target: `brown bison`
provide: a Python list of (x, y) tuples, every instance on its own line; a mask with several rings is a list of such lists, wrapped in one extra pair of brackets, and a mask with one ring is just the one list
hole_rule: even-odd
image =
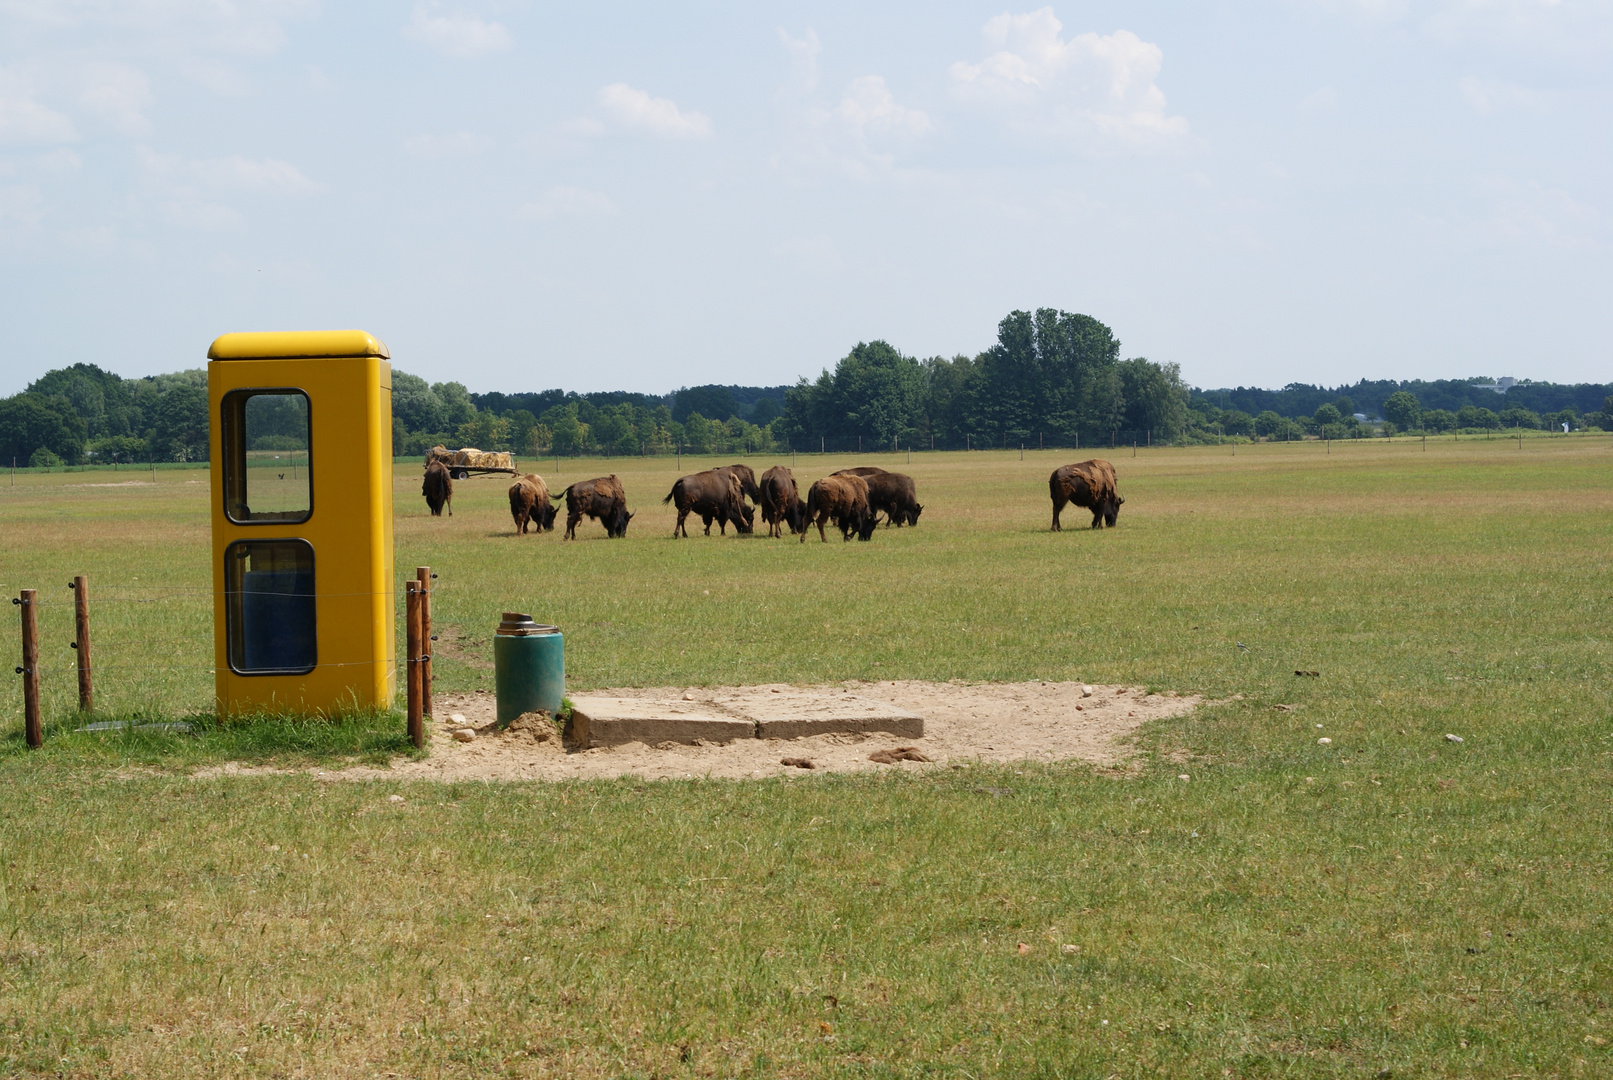
[(732, 467), (723, 467), (685, 476), (676, 481), (663, 503), (674, 503), (679, 511), (672, 538), (687, 537), (686, 518), (692, 512), (702, 517), (707, 536), (713, 519), (717, 520), (721, 532), (726, 536), (726, 525), (731, 521), (736, 527), (736, 533), (747, 534), (751, 532), (755, 509), (745, 504), (742, 482)]
[(626, 510), (624, 490), (616, 476), (612, 476), (577, 482), (563, 492), (567, 505), (567, 522), (564, 539), (574, 539), (576, 526), (584, 516), (599, 520), (604, 526), (610, 539), (625, 536), (628, 523), (634, 515)]
[(848, 540), (854, 531), (862, 542), (871, 538), (875, 525), (875, 517), (868, 507), (868, 485), (861, 476), (836, 474), (819, 480), (811, 486), (806, 502), (806, 515), (800, 542), (805, 542), (809, 528), (815, 523), (820, 533), (820, 539), (826, 541), (824, 522), (831, 520), (841, 529), (843, 540)]
[(760, 484), (761, 497), (759, 502), (764, 520), (769, 526), (769, 537), (782, 537), (782, 526), (786, 524), (792, 534), (805, 531), (806, 502), (800, 499), (797, 486), (790, 468), (775, 465), (763, 474)]
[(755, 474), (750, 467), (741, 463), (736, 463), (731, 465), (720, 467), (714, 471), (731, 473), (739, 482), (744, 496), (748, 497), (751, 501), (759, 504), (761, 496)]
[(916, 500), (916, 488), (912, 478), (904, 474), (889, 472), (880, 468), (868, 466), (840, 470), (840, 474), (861, 476), (868, 485), (870, 510), (875, 513), (883, 511), (887, 518), (887, 525), (915, 525), (923, 508)]
[(1061, 531), (1060, 514), (1068, 503), (1092, 510), (1092, 529), (1116, 525), (1119, 507), (1126, 500), (1118, 495), (1116, 474), (1112, 464), (1099, 458), (1060, 467), (1050, 475), (1049, 485), (1053, 506), (1052, 531)]
[(524, 535), (530, 523), (535, 531), (552, 531), (558, 506), (552, 501), (545, 480), (536, 474), (526, 474), (515, 481), (508, 490), (511, 514), (520, 535)]
[(452, 516), (451, 502), (452, 496), (452, 482), (448, 470), (440, 461), (432, 460), (426, 464), (422, 492), (433, 516), (441, 516), (444, 508), (448, 508), (448, 516)]

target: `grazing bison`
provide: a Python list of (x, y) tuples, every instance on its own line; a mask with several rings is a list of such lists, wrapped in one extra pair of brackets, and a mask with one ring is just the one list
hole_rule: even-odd
[(861, 476), (868, 485), (870, 510), (875, 513), (882, 511), (887, 515), (887, 525), (915, 525), (923, 508), (917, 501), (915, 483), (910, 476), (869, 466), (840, 470), (840, 474)]
[(1126, 500), (1118, 495), (1116, 474), (1111, 463), (1100, 459), (1092, 459), (1081, 463), (1063, 466), (1051, 473), (1049, 485), (1053, 506), (1052, 531), (1061, 531), (1060, 514), (1068, 503), (1092, 510), (1092, 529), (1116, 525), (1119, 507)]
[(782, 525), (787, 525), (792, 534), (804, 532), (806, 505), (800, 498), (792, 472), (788, 467), (774, 466), (763, 474), (760, 484), (761, 497), (759, 501), (764, 520), (769, 526), (769, 537), (782, 537)]
[(564, 493), (567, 505), (567, 522), (564, 539), (574, 539), (576, 526), (584, 516), (599, 520), (604, 526), (609, 537), (614, 538), (625, 536), (628, 523), (634, 515), (626, 511), (625, 493), (617, 477), (613, 474), (607, 477), (578, 482), (568, 487)]
[(557, 508), (552, 501), (545, 480), (536, 474), (527, 474), (517, 479), (508, 491), (511, 514), (520, 535), (524, 535), (530, 523), (535, 531), (552, 531)]
[(801, 534), (801, 542), (805, 542), (808, 530), (815, 523), (820, 533), (820, 538), (826, 542), (824, 523), (831, 520), (841, 529), (843, 540), (848, 540), (854, 531), (862, 542), (871, 538), (875, 525), (875, 518), (868, 505), (868, 484), (860, 476), (835, 474), (817, 481), (811, 486), (806, 502), (806, 518)]
[(448, 469), (439, 461), (433, 460), (426, 464), (422, 492), (433, 516), (441, 516), (444, 507), (448, 507), (448, 515), (452, 516), (451, 502), (452, 496), (452, 483)]
[(676, 481), (663, 503), (674, 503), (679, 513), (672, 537), (687, 536), (686, 518), (692, 511), (703, 519), (707, 536), (713, 519), (717, 520), (721, 532), (726, 536), (726, 525), (732, 521), (738, 533), (747, 534), (751, 532), (755, 509), (744, 504), (744, 492), (740, 476), (734, 471), (735, 467), (723, 467), (685, 476)]
[(747, 497), (753, 502), (760, 504), (761, 495), (754, 472), (750, 467), (741, 463), (736, 463), (731, 465), (720, 467), (714, 471), (731, 473), (739, 481), (743, 495)]

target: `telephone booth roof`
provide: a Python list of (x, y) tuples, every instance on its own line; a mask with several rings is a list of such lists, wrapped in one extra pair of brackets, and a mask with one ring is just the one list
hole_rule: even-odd
[(389, 351), (384, 343), (366, 332), (354, 330), (331, 331), (255, 332), (227, 333), (215, 339), (207, 353), (209, 360), (268, 359), (305, 359), (371, 357), (390, 359)]

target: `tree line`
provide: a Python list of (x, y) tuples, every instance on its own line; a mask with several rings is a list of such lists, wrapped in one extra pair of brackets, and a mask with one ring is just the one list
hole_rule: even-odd
[[(1499, 396), (1488, 380), (1369, 382), (1331, 389), (1295, 383), (1276, 391), (1247, 388), (1200, 390), (1184, 385), (1177, 364), (1121, 357), (1121, 344), (1109, 327), (1091, 316), (1047, 308), (1011, 312), (999, 322), (995, 343), (978, 355), (912, 357), (881, 340), (859, 343), (816, 379), (801, 378), (794, 386), (696, 386), (661, 395), (619, 391), (582, 394), (560, 391), (472, 393), (458, 381), (434, 382), (393, 369), (394, 450), (399, 455), (420, 456), (433, 445), (509, 451), (527, 457), (691, 453), (727, 454), (913, 447), (947, 449), (1029, 446), (1092, 447), (1128, 443), (1197, 443), (1239, 439), (1360, 438), (1406, 431), (1491, 430), (1501, 428), (1613, 427), (1613, 386), (1518, 382)], [(199, 461), (208, 457), (207, 375), (202, 368), (130, 380), (80, 362), (48, 373), (19, 394), (0, 401), (0, 455), (34, 466), (94, 462)]]

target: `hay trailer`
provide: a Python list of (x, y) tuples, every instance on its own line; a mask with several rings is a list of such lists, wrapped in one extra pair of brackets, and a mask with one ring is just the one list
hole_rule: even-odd
[(511, 454), (506, 452), (486, 452), (473, 448), (450, 450), (440, 445), (429, 450), (426, 457), (427, 468), (434, 461), (441, 461), (448, 470), (453, 480), (467, 480), (471, 475), (498, 474), (513, 476), (517, 475)]

